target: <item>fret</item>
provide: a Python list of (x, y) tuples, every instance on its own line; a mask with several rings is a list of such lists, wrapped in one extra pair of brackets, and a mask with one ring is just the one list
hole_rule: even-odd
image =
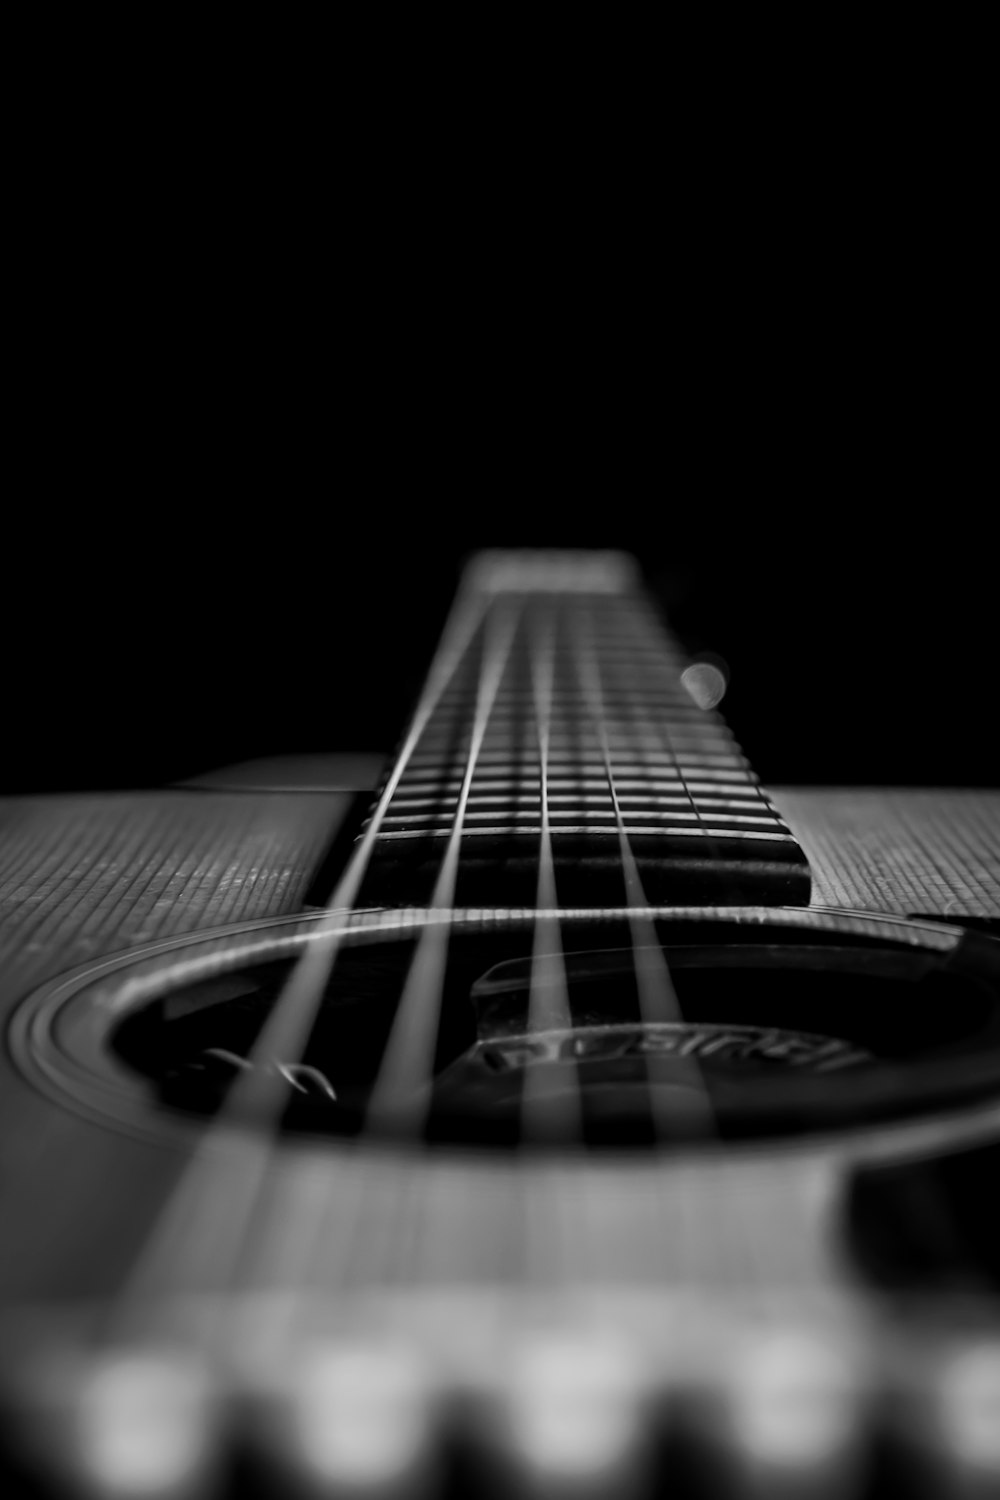
[[(609, 688), (607, 701), (616, 704), (622, 703), (647, 709), (656, 706), (672, 707), (693, 717), (704, 717), (715, 712), (699, 708), (682, 685), (680, 674), (666, 682), (661, 681), (662, 674), (647, 671), (627, 672), (616, 666), (614, 686)], [(475, 680), (467, 682), (455, 681), (442, 693), (439, 706), (443, 709), (454, 706), (467, 709), (475, 699)], [(551, 699), (552, 711), (562, 711), (567, 705), (582, 708), (585, 701), (576, 682), (561, 683), (556, 674)], [(498, 692), (497, 704), (521, 704), (530, 709), (533, 703), (529, 677), (522, 681), (506, 682)]]
[[(625, 708), (631, 712), (640, 711), (647, 719), (661, 712), (668, 712), (679, 721), (703, 723), (709, 711), (697, 708), (686, 693), (662, 693), (651, 690), (643, 691), (641, 685), (631, 694), (620, 693), (609, 695), (605, 702), (606, 709), (610, 711)], [(475, 701), (475, 692), (464, 692), (457, 696), (445, 695), (435, 715), (435, 723), (447, 720), (450, 715), (460, 719), (471, 710)], [(513, 714), (519, 710), (528, 715), (533, 715), (533, 702), (529, 693), (503, 693), (497, 698), (491, 719), (495, 716), (503, 717), (508, 710)], [(586, 708), (579, 694), (554, 695), (551, 707), (553, 719), (568, 712), (578, 715), (586, 715)]]
[[(682, 826), (643, 826), (629, 827), (629, 833), (638, 836), (667, 837), (690, 837), (702, 839), (713, 844), (743, 839), (755, 842), (778, 843), (797, 847), (797, 841), (791, 833), (782, 831), (732, 830), (717, 833), (700, 827)], [(385, 840), (442, 838), (450, 836), (451, 828), (440, 829), (396, 830), (378, 835)], [(563, 835), (595, 835), (618, 836), (617, 824), (609, 821), (605, 824), (582, 824), (564, 827), (558, 831)], [(470, 828), (463, 832), (463, 839), (486, 836), (507, 840), (512, 830), (502, 825)], [(542, 830), (539, 824), (516, 829), (516, 837), (539, 836)], [(553, 834), (554, 844), (558, 842)]]
[[(741, 804), (711, 809), (704, 804), (678, 800), (673, 802), (653, 803), (635, 801), (618, 805), (626, 822), (670, 820), (692, 821), (707, 827), (739, 826), (784, 827), (784, 821), (766, 804)], [(540, 818), (540, 805), (537, 800), (512, 803), (483, 802), (469, 805), (462, 826), (484, 819), (514, 827), (525, 820), (536, 821)], [(452, 826), (456, 806), (402, 806), (387, 815), (380, 826), (431, 825)], [(595, 798), (585, 801), (568, 801), (561, 805), (548, 804), (549, 818), (554, 828), (561, 823), (615, 816), (613, 803)]]
[[(638, 699), (633, 702), (623, 699), (604, 704), (604, 721), (626, 724), (654, 731), (669, 727), (704, 730), (732, 738), (723, 722), (715, 715), (705, 710), (690, 711), (670, 702), (652, 703)], [(494, 705), (490, 717), (490, 725), (534, 722), (531, 704), (524, 700), (506, 701), (501, 700)], [(553, 725), (564, 724), (581, 726), (591, 721), (586, 704), (579, 700), (551, 706), (551, 718)], [(441, 706), (427, 732), (456, 724), (467, 725), (471, 706), (463, 702), (446, 702)]]
[[(615, 784), (619, 806), (629, 811), (643, 808), (680, 807), (700, 811), (707, 817), (726, 811), (758, 815), (776, 816), (772, 807), (764, 796), (732, 796), (718, 797), (692, 792), (687, 788), (670, 792), (649, 792), (642, 790), (623, 790)], [(481, 808), (536, 808), (541, 804), (537, 790), (472, 790), (468, 803), (470, 810)], [(458, 804), (455, 793), (445, 793), (438, 795), (400, 795), (393, 799), (392, 813), (439, 811), (442, 816), (453, 816)], [(554, 814), (575, 807), (614, 806), (606, 790), (595, 786), (585, 790), (550, 791), (547, 805)]]
[[(626, 754), (630, 763), (646, 764), (651, 768), (670, 766), (688, 768), (703, 765), (710, 768), (740, 767), (745, 764), (743, 758), (725, 749), (710, 744), (680, 743), (674, 748), (632, 741), (616, 736), (608, 742), (613, 768), (618, 771)], [(484, 741), (477, 763), (485, 766), (513, 760), (522, 768), (537, 756), (537, 750), (528, 740), (496, 739)], [(575, 738), (558, 736), (550, 746), (549, 764), (573, 765), (586, 756), (593, 759), (600, 746), (591, 735)], [(428, 747), (418, 752), (420, 765), (425, 766), (435, 763), (442, 767), (464, 767), (469, 746), (465, 741)]]
[(749, 777), (745, 783), (713, 782), (704, 782), (685, 779), (686, 790), (690, 793), (712, 799), (734, 796), (755, 796), (759, 799), (763, 799), (764, 795), (754, 777)]
[[(711, 796), (737, 796), (762, 795), (753, 778), (743, 781), (689, 781), (675, 770), (672, 775), (662, 770), (650, 775), (615, 775), (615, 785), (620, 792), (655, 791), (660, 787), (666, 792), (675, 792), (683, 779), (685, 790), (701, 790)], [(534, 784), (528, 767), (524, 775), (482, 775), (477, 771), (472, 777), (472, 786), (495, 792), (537, 790), (540, 768), (535, 764)], [(436, 789), (446, 792), (462, 785), (462, 777), (446, 772), (440, 775), (432, 774), (400, 778), (397, 797), (409, 790), (422, 796)], [(549, 787), (577, 787), (581, 790), (607, 789), (607, 775), (549, 775)]]
[[(696, 732), (675, 728), (647, 729), (611, 721), (607, 723), (604, 735), (600, 736), (586, 723), (553, 726), (551, 740), (565, 748), (581, 741), (606, 741), (616, 746), (667, 752), (671, 745), (716, 754), (733, 754), (733, 742), (726, 736), (708, 731)], [(420, 754), (432, 750), (468, 750), (469, 738), (465, 730), (451, 731), (446, 726), (420, 737), (419, 746)], [(485, 738), (495, 744), (536, 745), (529, 725), (513, 722), (491, 725)]]
[[(647, 771), (642, 766), (634, 766), (624, 775), (615, 775), (616, 788), (627, 790), (673, 788), (682, 780), (686, 790), (711, 795), (763, 795), (752, 772), (747, 772), (743, 781), (721, 774), (718, 780), (688, 779), (674, 766)], [(401, 790), (411, 789), (422, 791), (437, 788), (444, 790), (461, 787), (462, 777), (448, 770), (428, 770), (404, 774), (399, 783)], [(500, 777), (489, 771), (484, 777), (478, 770), (473, 777), (473, 785), (498, 790), (519, 789), (539, 779), (540, 767), (529, 765)], [(579, 787), (585, 789), (607, 787), (607, 778), (602, 766), (600, 776), (592, 772), (548, 775), (549, 786)]]
[[(694, 803), (704, 807), (706, 816), (713, 816), (719, 808), (741, 811), (756, 811), (766, 804), (762, 801), (731, 799), (695, 799), (681, 794), (641, 795), (621, 791), (616, 783), (619, 804), (624, 807), (635, 805), (649, 807), (661, 805), (689, 806)], [(494, 793), (471, 794), (467, 804), (470, 809), (487, 805), (500, 808), (512, 806), (539, 806), (540, 794), (520, 791), (508, 797), (499, 796)], [(565, 804), (576, 806), (600, 805), (613, 806), (606, 790), (603, 796), (598, 793), (550, 793), (546, 802), (551, 809)], [(409, 797), (396, 795), (391, 806), (397, 810), (424, 809), (428, 808), (453, 809), (458, 806), (458, 798)]]
[[(750, 825), (772, 828), (778, 823), (777, 817), (723, 813), (715, 814), (698, 811), (659, 810), (647, 806), (630, 813), (622, 809), (626, 824), (633, 820), (644, 823), (663, 822), (691, 822), (701, 825), (718, 824), (720, 832), (735, 825)], [(515, 832), (522, 822), (538, 823), (538, 811), (494, 808), (485, 810), (470, 809), (464, 814), (463, 829), (485, 821)], [(550, 822), (555, 832), (562, 822), (570, 823), (607, 820), (615, 815), (612, 805), (591, 811), (578, 805), (571, 810), (561, 811), (550, 809)], [(453, 825), (453, 819), (434, 813), (407, 813), (387, 814), (379, 827), (389, 828), (396, 825), (441, 824), (447, 832)]]
[[(665, 751), (654, 751), (643, 757), (643, 761), (631, 760), (616, 764), (614, 770), (623, 772), (632, 767), (644, 768), (644, 763), (666, 768), (672, 765), (681, 770), (690, 770), (701, 773), (706, 779), (721, 768), (749, 768), (749, 764), (743, 756), (718, 753), (708, 753), (696, 756), (689, 754), (674, 756)], [(560, 747), (550, 750), (549, 764), (578, 764), (582, 758), (578, 751)], [(477, 764), (511, 764), (512, 758), (506, 749), (484, 750), (479, 755)], [(441, 767), (443, 758), (417, 751), (409, 764), (421, 767)], [(592, 760), (586, 763), (597, 767), (598, 763)]]
[[(710, 726), (683, 723), (666, 719), (658, 724), (643, 723), (610, 715), (606, 716), (604, 738), (655, 749), (667, 749), (670, 745), (707, 746), (717, 752), (733, 753), (736, 747), (732, 737)], [(443, 721), (420, 738), (419, 747), (421, 751), (459, 746), (464, 749), (468, 747), (468, 734), (460, 718), (451, 722)], [(507, 718), (500, 717), (490, 724), (486, 737), (498, 742), (510, 742), (536, 745), (531, 733), (534, 726), (521, 715)], [(587, 719), (565, 720), (552, 718), (551, 738), (566, 743), (597, 739), (597, 734)]]
[[(624, 753), (643, 761), (648, 757), (649, 765), (692, 764), (700, 761), (713, 766), (741, 765), (744, 759), (716, 741), (680, 741), (674, 746), (665, 746), (662, 740), (649, 741), (612, 734), (607, 741), (613, 762)], [(493, 736), (485, 739), (479, 758), (489, 757), (494, 761), (500, 756), (515, 757), (520, 761), (532, 754), (537, 754), (528, 737)], [(581, 753), (594, 753), (600, 742), (589, 734), (578, 736), (554, 735), (550, 749), (550, 763), (561, 756), (564, 760), (581, 759)], [(468, 752), (468, 742), (463, 739), (457, 743), (450, 741), (427, 745), (417, 752), (421, 764), (428, 764), (432, 756), (439, 764), (458, 763), (464, 765)]]
[[(758, 781), (748, 766), (722, 769), (710, 766), (694, 766), (685, 762), (661, 764), (653, 768), (634, 761), (615, 763), (614, 770), (616, 787), (623, 780), (631, 778), (649, 784), (667, 781), (688, 787), (733, 785), (734, 778), (746, 777), (744, 785), (758, 787)], [(484, 763), (483, 772), (491, 776), (498, 775), (522, 785), (539, 779), (540, 769), (538, 761), (512, 759), (506, 756)], [(576, 785), (581, 777), (596, 780), (606, 787), (607, 779), (602, 765), (567, 757), (558, 762), (550, 761), (550, 781), (563, 779)], [(407, 780), (425, 786), (436, 786), (449, 779), (456, 780), (453, 767), (436, 762), (426, 767), (427, 775)]]
[[(658, 722), (621, 716), (607, 712), (604, 721), (604, 733), (638, 743), (663, 744), (664, 740), (709, 741), (721, 748), (731, 749), (735, 742), (720, 726), (664, 718)], [(498, 714), (491, 718), (487, 733), (495, 738), (516, 737), (535, 744), (530, 733), (534, 727), (526, 714), (510, 715)], [(420, 737), (420, 746), (451, 741), (458, 735), (468, 737), (464, 715), (438, 721)], [(588, 717), (582, 714), (576, 717), (563, 718), (553, 715), (551, 730), (553, 736), (564, 738), (585, 735), (592, 737), (597, 734)]]
[[(690, 794), (686, 786), (683, 791), (651, 792), (644, 790), (624, 790), (615, 783), (617, 800), (621, 806), (695, 805), (711, 813), (723, 808), (758, 812), (769, 805), (763, 797), (718, 797)], [(470, 807), (485, 805), (500, 806), (538, 806), (540, 801), (539, 791), (528, 786), (503, 792), (485, 789), (471, 791), (468, 801)], [(569, 805), (614, 805), (607, 788), (594, 786), (586, 790), (550, 791), (546, 803), (553, 808)], [(434, 796), (397, 794), (392, 803), (393, 809), (410, 808), (455, 808), (458, 800), (456, 792)]]

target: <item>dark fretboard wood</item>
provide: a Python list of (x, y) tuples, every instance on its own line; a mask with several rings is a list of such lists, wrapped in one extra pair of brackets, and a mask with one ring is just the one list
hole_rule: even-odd
[(636, 860), (643, 894), (650, 902), (698, 903), (801, 902), (808, 899), (809, 877), (805, 856), (766, 795), (719, 713), (697, 706), (681, 679), (687, 660), (638, 589), (624, 560), (613, 554), (531, 556), (498, 553), (473, 564), (454, 610), (449, 633), (429, 679), (420, 732), (407, 743), (395, 768), (396, 785), (383, 811), (362, 900), (403, 904), (427, 902), (447, 843), (461, 812), (461, 843), (456, 901), (479, 904), (534, 904), (541, 842), (549, 833), (561, 905), (621, 905), (624, 899), (621, 850), (623, 833)]

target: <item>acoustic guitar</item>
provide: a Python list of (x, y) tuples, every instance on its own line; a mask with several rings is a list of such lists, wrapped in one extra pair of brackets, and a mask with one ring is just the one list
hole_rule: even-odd
[(763, 790), (719, 713), (725, 674), (709, 660), (689, 660), (646, 598), (633, 563), (619, 553), (495, 552), (470, 561), (404, 737), (381, 776), (362, 760), (322, 756), (239, 766), (163, 792), (27, 797), (3, 805), (0, 996), (6, 1037), (0, 1104), (3, 1228), (0, 1323), (4, 1492), (165, 1500), (223, 1496), (521, 1496), (984, 1497), (1000, 1495), (1000, 1248), (996, 1229), (1000, 1074), (1000, 792)]

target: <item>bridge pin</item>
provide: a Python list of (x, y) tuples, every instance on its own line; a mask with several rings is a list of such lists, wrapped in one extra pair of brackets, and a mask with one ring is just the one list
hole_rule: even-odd
[(435, 1398), (431, 1374), (416, 1351), (405, 1345), (378, 1341), (326, 1342), (303, 1353), (290, 1375), (288, 1410), (292, 1424), (287, 1436), (292, 1465), (313, 1493), (362, 1500), (413, 1500), (436, 1493), (440, 1456), (437, 1452)]
[(895, 1435), (898, 1446), (905, 1452), (915, 1491), (925, 1500), (996, 1500), (1000, 1493), (1000, 1338), (974, 1335), (933, 1345), (919, 1355), (895, 1405)]
[(83, 1493), (109, 1500), (197, 1500), (211, 1492), (222, 1463), (224, 1446), (217, 1393), (211, 1373), (200, 1358), (185, 1350), (155, 1347), (114, 1348), (74, 1361), (64, 1372), (61, 1408), (64, 1419), (62, 1452), (51, 1455), (74, 1475)]
[(747, 1333), (717, 1376), (718, 1386), (707, 1404), (718, 1420), (716, 1440), (702, 1422), (704, 1448), (717, 1475), (720, 1494), (763, 1500), (859, 1500), (865, 1492), (867, 1465), (867, 1413), (864, 1399), (865, 1375), (854, 1353), (823, 1332), (794, 1327), (789, 1330)]
[(631, 1350), (608, 1337), (534, 1333), (526, 1335), (515, 1348), (507, 1374), (504, 1432), (509, 1444), (511, 1459), (525, 1489), (553, 1497), (563, 1495), (601, 1497), (612, 1493), (620, 1500), (643, 1493), (648, 1458), (644, 1414), (646, 1399), (642, 1372)]

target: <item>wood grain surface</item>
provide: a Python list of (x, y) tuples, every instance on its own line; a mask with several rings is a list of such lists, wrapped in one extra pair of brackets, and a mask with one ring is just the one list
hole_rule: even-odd
[(774, 799), (809, 856), (813, 874), (813, 903), (892, 913), (983, 918), (1000, 918), (1000, 790), (962, 790), (808, 789), (774, 791)]
[(343, 793), (220, 793), (176, 790), (109, 795), (29, 798), (0, 802), (0, 992), (5, 998), (24, 985), (91, 957), (182, 932), (297, 910), (310, 875), (350, 800)]
[[(350, 803), (343, 793), (225, 792), (173, 790), (94, 796), (44, 796), (0, 801), (0, 1003), (6, 1004), (37, 982), (85, 960), (170, 935), (297, 910), (316, 866)], [(813, 903), (887, 912), (981, 918), (1000, 917), (1000, 791), (958, 791), (807, 788), (774, 790), (774, 799), (809, 856), (813, 875)]]
[[(0, 995), (6, 1002), (19, 990), (88, 958), (179, 933), (294, 910), (350, 799), (340, 792), (203, 792), (170, 790), (86, 796), (38, 796), (0, 801)], [(775, 789), (774, 797), (811, 859), (814, 903), (893, 912), (933, 912), (943, 916), (1000, 916), (1000, 790), (808, 789)]]
[[(351, 799), (342, 793), (215, 792), (172, 790), (108, 795), (29, 797), (0, 803), (0, 1008), (3, 1012), (48, 976), (100, 956), (174, 934), (298, 909), (308, 877)], [(0, 1297), (10, 1306), (34, 1296), (79, 1296), (117, 1283), (180, 1165), (175, 1153), (153, 1150), (118, 1133), (89, 1127), (36, 1093), (5, 1059), (0, 1094)]]

